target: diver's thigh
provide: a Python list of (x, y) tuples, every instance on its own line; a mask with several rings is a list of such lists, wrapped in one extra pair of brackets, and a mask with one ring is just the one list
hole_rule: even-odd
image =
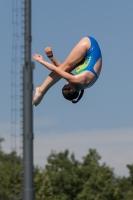
[(91, 43), (89, 38), (87, 37), (85, 37), (81, 39), (78, 43), (72, 50), (66, 59), (64, 63), (66, 65), (68, 65), (72, 67), (76, 66), (81, 60), (85, 57), (86, 53), (90, 47)]

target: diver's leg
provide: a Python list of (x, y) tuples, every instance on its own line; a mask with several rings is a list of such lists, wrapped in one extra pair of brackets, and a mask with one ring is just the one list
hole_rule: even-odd
[(90, 39), (88, 37), (84, 37), (84, 38), (80, 40), (78, 44), (74, 47), (66, 59), (61, 65), (62, 66), (58, 66), (60, 67), (64, 70), (70, 72), (74, 69), (75, 69), (75, 68), (79, 62), (81, 62), (85, 57), (86, 53), (89, 49), (91, 45)]

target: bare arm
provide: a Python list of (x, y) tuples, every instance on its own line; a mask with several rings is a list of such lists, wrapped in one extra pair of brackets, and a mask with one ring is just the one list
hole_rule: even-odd
[(47, 56), (52, 62), (55, 66), (59, 67), (61, 64), (58, 60), (57, 61), (53, 55), (53, 51), (51, 47), (46, 47), (45, 52)]
[(43, 57), (39, 54), (35, 54), (34, 53), (33, 58), (43, 65), (48, 69), (55, 72), (61, 76), (61, 77), (65, 79), (69, 82), (74, 83), (79, 83), (79, 84), (84, 82), (85, 81), (85, 77), (81, 75), (78, 75), (74, 76), (71, 74), (66, 72), (60, 68), (58, 68), (54, 65), (43, 60)]

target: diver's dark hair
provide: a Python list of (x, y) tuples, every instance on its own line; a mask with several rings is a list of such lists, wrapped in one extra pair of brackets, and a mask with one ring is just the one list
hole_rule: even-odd
[(65, 85), (62, 89), (62, 93), (65, 99), (69, 100), (73, 103), (77, 103), (82, 97), (84, 92), (84, 90), (81, 90), (79, 95), (79, 91), (72, 91), (72, 88), (69, 86)]

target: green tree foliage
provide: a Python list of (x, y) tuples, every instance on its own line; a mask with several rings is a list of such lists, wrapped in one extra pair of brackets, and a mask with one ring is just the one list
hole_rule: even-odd
[(51, 186), (51, 183), (48, 176), (44, 173), (42, 174), (43, 180), (41, 184), (41, 186), (37, 194), (37, 198), (35, 199), (41, 200), (39, 199), (44, 200), (53, 200), (53, 190)]
[(129, 170), (129, 177), (121, 177), (123, 178), (119, 177), (118, 179), (118, 183), (120, 188), (120, 190), (123, 196), (123, 200), (133, 200), (133, 165), (127, 165), (127, 167)]
[(100, 165), (99, 162), (100, 158), (101, 158), (96, 151), (97, 150), (91, 150), (90, 148), (89, 154), (85, 157), (83, 158), (82, 169), (83, 174), (82, 176), (84, 181), (83, 186), (82, 192), (78, 194), (78, 200), (82, 199), (87, 200), (114, 200), (121, 199), (121, 196), (120, 191), (115, 179), (113, 172), (114, 171), (104, 164)]
[(78, 200), (82, 199), (87, 200), (114, 200), (121, 199), (122, 195), (121, 195), (119, 187), (116, 182), (113, 172), (114, 171), (104, 164), (102, 165), (99, 164), (99, 161), (101, 158), (98, 153), (94, 150), (90, 149), (88, 154), (83, 158), (83, 162), (78, 162), (75, 158), (73, 153), (69, 158), (69, 151), (67, 150), (58, 154), (57, 155), (54, 151), (48, 158), (48, 165), (46, 166), (47, 172), (50, 178), (52, 184), (54, 196), (55, 196), (55, 199), (68, 200)]
[[(10, 200), (14, 199), (14, 200), (19, 198), (20, 196), (21, 177), (21, 173), (20, 175), (21, 169), (21, 164), (20, 166), (21, 161), (20, 157), (16, 155), (16, 152), (12, 152), (8, 154), (4, 153), (2, 150), (2, 148), (0, 144), (1, 149), (0, 147), (0, 195), (1, 199), (10, 199)], [(0, 141), (1, 142), (5, 141), (1, 138)]]
[(77, 195), (77, 194), (81, 189), (81, 182), (80, 178), (76, 172), (78, 170), (78, 166), (80, 166), (80, 164), (75, 158), (73, 153), (70, 157), (69, 159), (69, 152), (67, 149), (65, 152), (61, 152), (58, 154), (57, 155), (54, 151), (48, 158), (48, 164), (46, 167), (47, 173), (49, 177), (52, 184), (53, 190), (54, 196), (55, 194), (55, 199), (64, 200), (70, 199), (74, 199)]
[[(56, 153), (55, 151), (52, 151), (48, 158), (47, 166), (43, 169), (36, 166), (34, 168), (34, 181), (35, 199), (38, 200), (133, 200), (133, 165), (127, 165), (129, 172), (129, 177), (117, 177), (114, 173), (112, 169), (104, 163), (100, 165), (100, 160), (101, 158), (95, 149), (90, 149), (87, 155), (83, 157), (81, 161), (76, 160), (74, 153), (70, 154), (69, 153), (68, 149), (63, 152)], [(8, 154), (3, 152), (1, 144), (4, 140), (3, 138), (0, 138), (0, 200), (17, 200), (20, 198), (22, 189), (21, 181), (22, 163), (21, 158), (14, 151)]]
[(53, 192), (52, 188), (51, 183), (48, 176), (46, 174), (44, 169), (43, 171), (40, 167), (40, 169), (37, 167), (35, 167), (34, 174), (34, 181), (35, 195), (35, 199), (38, 200), (53, 200)]

